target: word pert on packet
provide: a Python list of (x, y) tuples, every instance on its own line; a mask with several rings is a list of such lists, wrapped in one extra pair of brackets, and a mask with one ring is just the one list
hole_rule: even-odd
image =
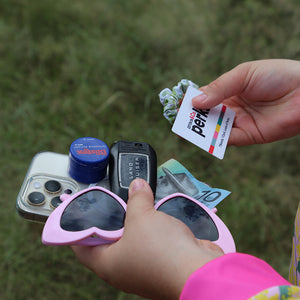
[(189, 86), (185, 95), (172, 128), (172, 131), (176, 134), (187, 140), (216, 157), (220, 159), (223, 159), (227, 145), (228, 140), (231, 130), (235, 115), (235, 112), (224, 105), (220, 104), (210, 109), (197, 109), (192, 106), (192, 98), (201, 94), (202, 92), (197, 89)]

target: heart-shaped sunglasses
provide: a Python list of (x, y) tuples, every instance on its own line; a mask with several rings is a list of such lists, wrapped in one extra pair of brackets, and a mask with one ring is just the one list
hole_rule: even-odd
[[(62, 202), (51, 214), (48, 218), (44, 227), (42, 235), (42, 243), (49, 245), (98, 245), (111, 243), (120, 239), (123, 233), (127, 205), (122, 199), (110, 191), (101, 187), (96, 186), (83, 190), (73, 195), (61, 195)], [(235, 252), (236, 250), (234, 241), (230, 232), (226, 226), (222, 221), (215, 213), (216, 210), (211, 210), (201, 203), (185, 194), (177, 193), (166, 197), (156, 203), (154, 207), (157, 211), (163, 212), (180, 220), (188, 226), (196, 238), (212, 241), (223, 249), (224, 253)]]

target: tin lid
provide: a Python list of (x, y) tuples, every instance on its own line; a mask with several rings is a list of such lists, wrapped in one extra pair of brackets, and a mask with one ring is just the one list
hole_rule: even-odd
[(85, 183), (95, 183), (103, 179), (106, 175), (107, 167), (109, 156), (109, 148), (103, 141), (96, 138), (90, 137), (83, 137), (73, 141), (70, 147), (69, 160), (69, 173), (72, 178), (80, 182)]

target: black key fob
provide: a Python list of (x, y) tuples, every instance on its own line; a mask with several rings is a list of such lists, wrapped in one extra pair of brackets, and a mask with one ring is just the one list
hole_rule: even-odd
[(131, 181), (137, 178), (141, 178), (147, 181), (152, 189), (152, 190), (155, 197), (157, 173), (157, 161), (156, 154), (152, 147), (148, 144), (143, 142), (117, 141), (111, 146), (109, 164), (109, 176), (111, 191), (118, 195), (127, 203), (128, 197), (128, 192)]

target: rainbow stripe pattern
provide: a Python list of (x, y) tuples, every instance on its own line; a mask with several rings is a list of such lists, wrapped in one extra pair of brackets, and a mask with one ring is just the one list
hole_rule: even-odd
[(213, 154), (215, 146), (216, 141), (218, 136), (223, 119), (226, 110), (226, 106), (224, 105), (223, 105), (219, 116), (215, 131), (209, 149), (209, 153), (212, 154)]

